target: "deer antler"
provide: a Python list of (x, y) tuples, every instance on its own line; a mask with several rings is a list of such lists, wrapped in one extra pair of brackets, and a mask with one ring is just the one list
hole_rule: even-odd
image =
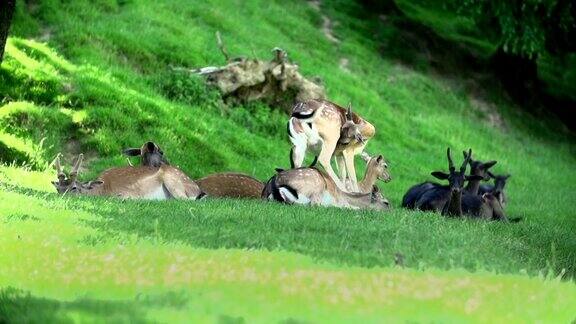
[(465, 155), (466, 157), (460, 169), (461, 172), (465, 172), (467, 164), (470, 162), (472, 153), (471, 149), (469, 149), (468, 153)]
[(58, 153), (55, 159), (55, 160), (54, 164), (57, 171), (57, 176), (59, 180), (59, 182), (63, 182), (64, 181), (66, 177), (63, 171), (62, 170), (60, 159), (61, 157), (61, 153)]
[(83, 158), (83, 154), (81, 153), (80, 153), (76, 162), (71, 172), (70, 173), (70, 177), (71, 181), (75, 181), (78, 174), (78, 171), (82, 163)]
[(349, 121), (353, 120), (352, 119), (352, 104), (353, 103), (349, 102), (346, 114), (346, 119)]
[(453, 161), (451, 156), (451, 152), (450, 148), (447, 148), (447, 157), (450, 171), (454, 171), (455, 169)]

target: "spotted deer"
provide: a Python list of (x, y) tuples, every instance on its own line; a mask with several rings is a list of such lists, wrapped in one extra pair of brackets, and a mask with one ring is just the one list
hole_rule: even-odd
[(280, 170), (268, 181), (262, 194), (262, 199), (274, 200), (290, 204), (316, 205), (340, 207), (343, 208), (383, 210), (389, 209), (389, 203), (387, 199), (383, 197), (375, 185), (370, 193), (349, 193), (339, 189), (334, 180), (325, 173), (315, 168), (295, 168), (297, 169)]
[(224, 173), (218, 173), (209, 175), (195, 181), (203, 192), (204, 192), (210, 197), (244, 198), (260, 198), (264, 187), (264, 183), (250, 176), (240, 173), (226, 172)]
[(125, 198), (156, 199), (161, 200), (173, 198), (180, 199), (190, 199), (194, 200), (202, 198), (205, 194), (200, 189), (197, 184), (177, 168), (164, 164), (157, 168), (152, 168), (144, 166), (134, 167), (117, 167), (106, 170), (95, 180), (82, 183), (77, 178), (84, 154), (80, 154), (70, 173), (66, 175), (61, 168), (60, 153), (55, 160), (55, 164), (58, 174), (58, 180), (52, 182), (58, 193), (63, 194), (67, 193), (94, 196), (114, 196)]
[[(293, 146), (291, 150), (291, 163), (293, 168), (298, 168), (302, 166), (306, 151), (311, 150), (319, 153), (318, 161), (340, 190), (346, 190), (344, 182), (348, 175), (350, 179), (352, 190), (358, 192), (358, 187), (354, 161), (354, 157), (362, 152), (368, 140), (375, 135), (375, 127), (352, 111), (350, 106), (346, 109), (334, 103), (324, 100), (310, 100), (305, 102), (297, 103), (293, 108), (293, 112), (288, 124), (288, 133)], [(333, 156), (337, 159), (340, 173), (340, 179), (335, 173), (330, 163)]]

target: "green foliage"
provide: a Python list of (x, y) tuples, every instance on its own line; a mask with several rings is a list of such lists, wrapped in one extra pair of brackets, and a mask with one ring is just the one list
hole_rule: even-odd
[[(576, 19), (573, 15), (574, 9), (574, 2), (557, 0), (535, 1), (493, 1), (467, 0), (456, 2), (461, 13), (471, 16), (481, 28), (498, 28), (501, 36), (501, 45), (505, 51), (524, 56), (537, 56), (547, 51), (555, 52), (564, 51), (566, 46), (575, 47), (574, 40), (569, 38), (576, 35)], [(563, 44), (564, 39), (573, 44)]]
[(191, 106), (201, 106), (206, 109), (216, 109), (223, 105), (221, 101), (221, 96), (217, 90), (207, 86), (203, 77), (192, 74), (187, 71), (177, 71), (168, 71), (161, 74), (154, 81), (158, 86), (160, 90), (168, 99), (190, 105)]

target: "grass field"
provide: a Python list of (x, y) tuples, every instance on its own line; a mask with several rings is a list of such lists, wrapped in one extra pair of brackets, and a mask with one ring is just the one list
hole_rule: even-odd
[[(21, 0), (0, 72), (0, 180), (0, 321), (126, 321), (309, 322), (405, 320), (447, 322), (455, 321), (568, 322), (576, 320), (576, 214), (571, 204), (576, 200), (576, 150), (573, 137), (554, 119), (527, 114), (510, 102), (496, 84), (479, 88), (474, 79), (440, 75), (421, 61), (413, 67), (386, 56), (386, 50), (402, 53), (402, 48), (382, 48), (382, 42), (394, 32), (378, 16), (362, 16), (357, 6), (342, 1), (323, 1), (320, 11), (302, 1), (115, 1), (110, 0), (65, 2), (45, 0), (26, 5)], [(286, 115), (260, 104), (227, 107), (198, 79), (171, 70), (169, 66), (192, 68), (225, 63), (213, 35), (220, 30), (231, 53), (266, 59), (274, 46), (284, 47), (306, 76), (321, 76), (333, 102), (353, 102), (355, 109), (378, 128), (366, 150), (372, 154), (382, 153), (388, 160), (394, 181), (380, 186), (395, 208), (386, 213), (286, 206), (267, 202), (227, 200), (144, 202), (56, 195), (50, 183), (56, 177), (49, 164), (57, 152), (63, 152), (69, 164), (73, 155), (83, 151), (89, 157), (82, 178), (89, 179), (110, 166), (127, 164), (119, 151), (151, 139), (160, 144), (170, 160), (194, 178), (218, 171), (241, 171), (265, 180), (273, 174), (275, 167), (287, 167), (289, 144), (285, 134)], [(447, 219), (435, 214), (407, 211), (398, 206), (408, 186), (431, 178), (430, 171), (446, 169), (445, 149), (449, 145), (456, 153), (471, 146), (477, 159), (498, 159), (495, 172), (513, 174), (509, 184), (507, 214), (524, 219), (516, 224)], [(330, 42), (320, 29), (324, 13), (336, 21), (333, 32), (340, 42)], [(342, 57), (350, 62), (345, 70), (339, 66)]]

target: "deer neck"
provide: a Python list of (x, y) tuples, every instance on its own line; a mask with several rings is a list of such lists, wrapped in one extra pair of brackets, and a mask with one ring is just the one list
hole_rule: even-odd
[(463, 213), (461, 204), (462, 192), (455, 193), (451, 192), (444, 208), (443, 209), (442, 214), (448, 216), (461, 216)]
[(358, 183), (359, 189), (361, 193), (370, 193), (373, 187), (377, 180), (378, 176), (375, 170), (370, 167), (366, 169), (366, 172), (363, 179)]
[(341, 192), (342, 197), (343, 199), (348, 205), (359, 208), (366, 208), (371, 206), (372, 204), (372, 197), (371, 193), (351, 193)]
[(477, 195), (479, 191), (481, 181), (479, 180), (470, 180), (466, 186), (465, 189), (467, 192), (473, 195)]

